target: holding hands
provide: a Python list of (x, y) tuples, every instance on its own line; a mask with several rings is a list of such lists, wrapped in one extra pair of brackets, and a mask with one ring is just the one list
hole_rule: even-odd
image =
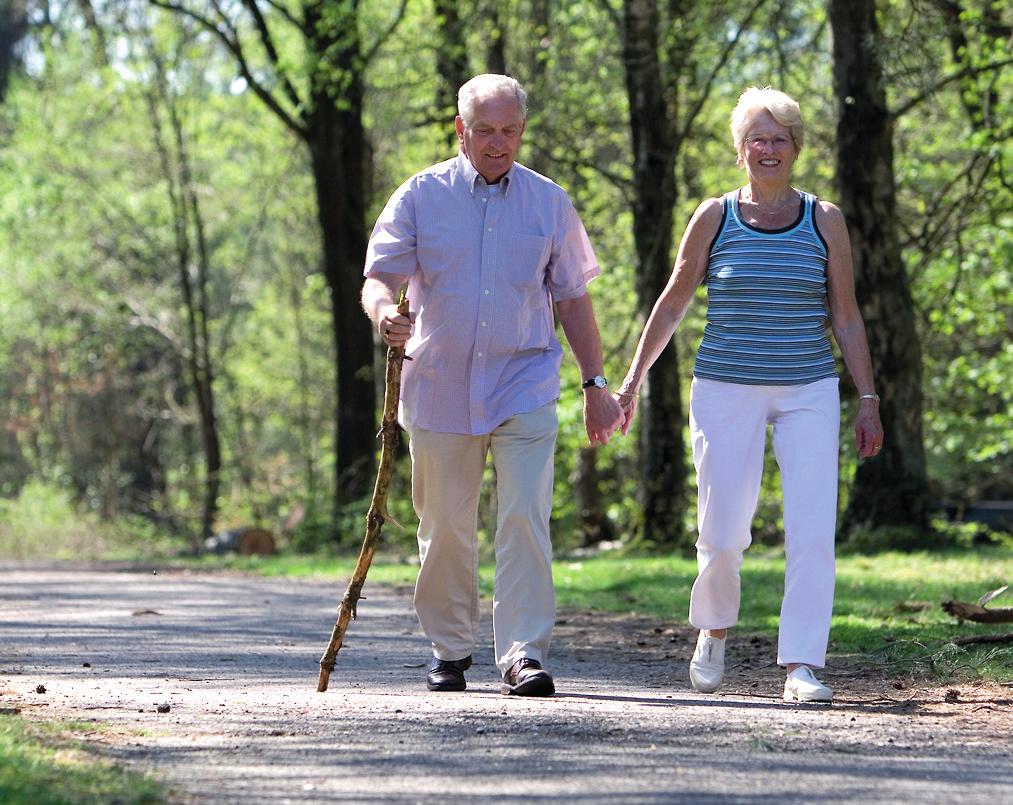
[(637, 409), (638, 401), (638, 392), (634, 390), (630, 390), (628, 383), (624, 382), (620, 389), (620, 392), (616, 395), (616, 399), (623, 413), (623, 421), (621, 427), (621, 431), (624, 436), (628, 434), (630, 428)]
[(613, 434), (622, 427), (625, 420), (623, 411), (616, 399), (608, 392), (607, 388), (600, 388), (592, 386), (584, 391), (584, 423), (589, 442), (593, 445), (597, 444), (606, 445)]

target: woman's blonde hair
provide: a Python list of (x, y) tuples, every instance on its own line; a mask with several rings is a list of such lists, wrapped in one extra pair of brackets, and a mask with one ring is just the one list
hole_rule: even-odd
[(743, 144), (753, 117), (759, 112), (766, 111), (779, 124), (788, 128), (797, 154), (802, 149), (804, 141), (804, 126), (799, 105), (795, 100), (785, 93), (767, 86), (763, 88), (751, 87), (743, 92), (731, 114), (731, 131), (736, 152), (741, 155)]

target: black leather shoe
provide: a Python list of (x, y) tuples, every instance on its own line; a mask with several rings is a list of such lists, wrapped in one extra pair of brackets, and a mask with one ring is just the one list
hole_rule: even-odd
[(467, 688), (464, 673), (472, 664), (472, 657), (470, 655), (462, 659), (453, 661), (445, 661), (434, 657), (427, 676), (427, 688), (432, 691), (463, 691)]
[(532, 696), (550, 696), (555, 692), (553, 679), (549, 673), (542, 669), (541, 664), (536, 660), (528, 658), (522, 658), (514, 663), (503, 677), (501, 693), (505, 695)]

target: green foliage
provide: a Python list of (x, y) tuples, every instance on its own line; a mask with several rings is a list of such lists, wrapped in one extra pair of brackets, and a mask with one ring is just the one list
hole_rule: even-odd
[[(227, 477), (222, 522), (273, 521), (296, 502), (311, 508), (326, 495), (316, 452), (327, 453), (334, 372), (327, 300), (315, 271), (318, 249), (311, 185), (302, 153), (252, 96), (226, 92), (225, 56), (173, 26), (162, 25), (148, 42), (138, 33), (127, 56), (105, 71), (94, 69), (88, 37), (62, 36), (60, 52), (46, 50), (43, 69), (9, 95), (14, 122), (0, 164), (11, 190), (0, 204), (0, 217), (11, 237), (0, 239), (0, 249), (12, 271), (0, 281), (0, 306), (10, 313), (0, 325), (0, 382), (9, 401), (7, 428), (30, 471), (73, 488), (88, 507), (108, 518), (133, 511), (161, 524), (192, 531), (199, 507), (201, 474), (191, 398), (183, 367), (188, 359), (165, 175), (155, 145), (154, 120), (164, 128), (167, 110), (154, 94), (147, 49), (177, 60), (174, 90), (201, 196), (209, 248), (212, 353), (215, 357)], [(17, 475), (5, 484), (12, 493), (21, 481)]]
[[(0, 542), (4, 556), (25, 559), (38, 556), (42, 545), (72, 546), (80, 532), (90, 530), (92, 523), (86, 521), (82, 523), (66, 491), (42, 483), (32, 482), (24, 487), (17, 498), (0, 500)], [(47, 549), (45, 555), (53, 555)]]
[(162, 787), (150, 778), (131, 772), (97, 757), (85, 742), (74, 738), (75, 733), (93, 732), (96, 725), (86, 723), (36, 724), (8, 714), (0, 714), (0, 800), (9, 805), (73, 805), (78, 803), (115, 802), (125, 805), (164, 802), (166, 794)]
[(899, 551), (913, 551), (921, 549), (937, 549), (945, 546), (945, 541), (941, 532), (924, 533), (921, 529), (904, 526), (884, 526), (874, 529), (855, 533), (850, 536), (841, 549), (858, 553), (873, 554), (891, 549)]
[(956, 522), (935, 518), (929, 532), (902, 526), (883, 527), (866, 531), (858, 531), (850, 535), (845, 543), (839, 545), (839, 550), (849, 553), (875, 554), (887, 551), (953, 550), (974, 550), (982, 546), (1001, 546), (1010, 547), (1013, 543), (1013, 535), (993, 530), (982, 524), (973, 522)]
[(34, 480), (27, 483), (15, 498), (0, 498), (0, 557), (27, 560), (46, 559), (50, 560), (145, 559), (174, 556), (186, 548), (186, 541), (165, 531), (147, 519), (134, 515), (125, 515), (112, 521), (103, 519), (77, 502), (66, 488), (49, 483)]
[[(170, 100), (179, 116), (206, 226), (209, 251), (210, 336), (223, 452), (220, 528), (300, 520), (290, 540), (301, 548), (354, 544), (360, 539), (365, 503), (332, 512), (335, 360), (328, 293), (319, 271), (320, 238), (306, 149), (256, 97), (219, 41), (182, 18), (142, 3), (96, 7), (100, 39), (73, 5), (62, 8), (59, 26), (33, 29), (25, 71), (12, 82), (0, 114), (0, 381), (4, 404), (0, 448), (0, 495), (16, 498), (27, 483), (55, 490), (89, 527), (124, 516), (143, 516), (157, 533), (195, 534), (203, 476), (195, 403), (187, 378), (188, 353), (166, 172), (155, 141), (156, 122), (166, 133)], [(1011, 297), (1013, 250), (1008, 174), (1012, 71), (985, 68), (1007, 57), (1000, 3), (970, 3), (957, 20), (946, 18), (944, 5), (891, 0), (879, 4), (888, 97), (893, 108), (923, 99), (895, 122), (896, 181), (903, 249), (923, 340), (926, 445), (934, 498), (958, 508), (981, 498), (1013, 498)], [(618, 2), (533, 4), (524, 0), (493, 16), (480, 4), (460, 3), (467, 61), (472, 72), (485, 71), (493, 32), (503, 42), (508, 70), (530, 89), (528, 125), (520, 159), (566, 187), (588, 228), (603, 274), (591, 286), (610, 380), (620, 382), (639, 336), (631, 183), (632, 154)], [(745, 86), (774, 84), (801, 100), (808, 139), (794, 175), (796, 185), (833, 200), (836, 105), (829, 70), (829, 28), (821, 0), (765, 6), (743, 31), (727, 61), (719, 62), (748, 9), (723, 0), (662, 13), (658, 50), (666, 76), (665, 97), (681, 138), (676, 171), (675, 241), (699, 202), (741, 183), (728, 132), (728, 112)], [(402, 7), (398, 0), (360, 4), (358, 37), (371, 58), (365, 69), (365, 122), (369, 139), (370, 222), (394, 188), (414, 172), (456, 152), (450, 110), (437, 108), (441, 82), (434, 58), (441, 39), (429, 3), (408, 4), (391, 36), (384, 38)], [(553, 538), (564, 551), (585, 541), (575, 490), (583, 433), (577, 370), (567, 357), (560, 400)], [(639, 533), (637, 427), (598, 453), (600, 504), (618, 541), (649, 548), (652, 535)], [(311, 74), (328, 79), (340, 66), (310, 60), (304, 37), (277, 8), (261, 5), (277, 49), (278, 67), (293, 77), (294, 96), (309, 98)], [(753, 535), (759, 544), (781, 540), (780, 483), (769, 453)], [(692, 357), (703, 330), (704, 290), (676, 334), (687, 399)], [(952, 537), (897, 531), (865, 536), (863, 546), (953, 544)], [(237, 29), (259, 78), (278, 80), (246, 19)], [(390, 543), (410, 549), (412, 516), (403, 463), (402, 485), (393, 496), (409, 535), (389, 529)], [(842, 507), (855, 469), (848, 402), (842, 422)], [(327, 9), (316, 33), (325, 38), (349, 29)], [(155, 57), (169, 76), (166, 97), (155, 93)], [(480, 527), (487, 548), (492, 504), (486, 494)], [(277, 94), (287, 113), (298, 115), (298, 101)], [(683, 523), (687, 546), (693, 539), (695, 512)]]
[[(1013, 196), (1004, 174), (1009, 158), (1009, 119), (1001, 113), (1013, 98), (1011, 70), (985, 70), (933, 91), (948, 76), (1008, 58), (1008, 43), (987, 20), (1002, 18), (998, 4), (968, 4), (959, 19), (946, 19), (939, 6), (928, 5), (924, 14), (911, 14), (905, 3), (891, 3), (885, 16), (886, 43), (891, 53), (892, 104), (897, 105), (931, 91), (931, 96), (897, 121), (896, 142), (898, 201), (902, 215), (904, 255), (919, 316), (925, 384), (925, 436), (929, 475), (938, 500), (958, 507), (980, 499), (1010, 499), (1013, 495), (1013, 456), (1010, 421), (1013, 397), (1008, 380), (1013, 370), (1013, 348), (1010, 344), (1013, 247)], [(965, 42), (956, 53), (953, 44), (961, 36)]]

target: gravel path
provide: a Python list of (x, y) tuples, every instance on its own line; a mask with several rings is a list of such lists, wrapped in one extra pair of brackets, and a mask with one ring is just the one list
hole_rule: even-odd
[(465, 693), (429, 694), (423, 682), (428, 651), (405, 591), (368, 586), (326, 693), (316, 693), (317, 661), (327, 641), (344, 584), (265, 579), (240, 575), (2, 563), (0, 567), (0, 707), (35, 720), (92, 720), (98, 728), (88, 736), (106, 755), (167, 780), (179, 802), (523, 802), (531, 799), (588, 803), (825, 801), (844, 802), (994, 803), (1013, 800), (1013, 692), (1007, 687), (913, 686), (911, 682), (857, 677), (857, 664), (824, 677), (838, 691), (835, 706), (787, 705), (779, 700), (781, 673), (767, 663), (773, 649), (759, 640), (731, 643), (729, 682), (719, 695), (697, 695), (685, 680), (693, 636), (684, 624), (666, 625), (635, 618), (561, 612), (550, 663), (559, 693), (549, 700), (501, 697), (486, 633)]

